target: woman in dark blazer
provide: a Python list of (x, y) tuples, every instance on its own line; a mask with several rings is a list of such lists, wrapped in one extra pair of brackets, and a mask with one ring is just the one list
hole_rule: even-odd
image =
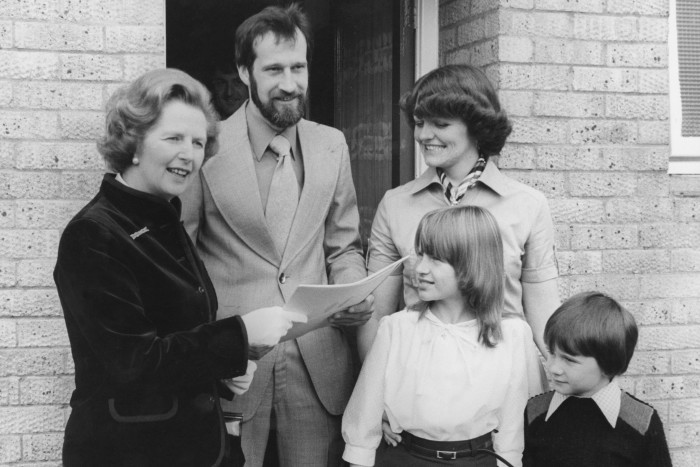
[(62, 234), (54, 276), (63, 309), (75, 365), (76, 388), (71, 399), (72, 411), (65, 430), (63, 460), (65, 466), (219, 466), (226, 453), (226, 430), (218, 397), (230, 397), (249, 381), (249, 344), (255, 347), (257, 358), (267, 346), (274, 345), (291, 325), (292, 316), (278, 307), (257, 310), (245, 316), (216, 320), (217, 301), (213, 286), (180, 221), (180, 203), (177, 196), (183, 193), (207, 156), (212, 154), (216, 145), (216, 123), (208, 92), (199, 82), (178, 70), (158, 70), (145, 74), (130, 85), (116, 92), (108, 104), (106, 134), (97, 147), (114, 173), (106, 173), (97, 196), (72, 219)]

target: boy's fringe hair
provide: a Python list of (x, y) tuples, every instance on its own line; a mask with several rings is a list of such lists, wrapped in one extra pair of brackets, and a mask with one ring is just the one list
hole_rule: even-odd
[(638, 337), (638, 330), (633, 316), (613, 298), (598, 292), (582, 292), (566, 300), (552, 315), (545, 326), (544, 339), (551, 353), (556, 349), (571, 355), (581, 355), (595, 358), (599, 366), (607, 376), (612, 377), (625, 373), (634, 352)]

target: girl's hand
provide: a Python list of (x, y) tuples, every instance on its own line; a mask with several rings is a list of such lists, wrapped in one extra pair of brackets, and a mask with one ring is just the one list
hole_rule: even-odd
[(386, 443), (395, 448), (401, 441), (401, 436), (398, 434), (393, 432), (388, 422), (383, 420), (382, 424), (383, 438)]

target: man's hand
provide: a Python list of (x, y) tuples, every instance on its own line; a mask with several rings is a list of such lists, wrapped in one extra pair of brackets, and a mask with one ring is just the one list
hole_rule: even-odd
[(365, 300), (345, 310), (335, 313), (328, 318), (329, 323), (334, 326), (359, 326), (365, 324), (371, 317), (374, 311), (374, 296), (370, 294)]

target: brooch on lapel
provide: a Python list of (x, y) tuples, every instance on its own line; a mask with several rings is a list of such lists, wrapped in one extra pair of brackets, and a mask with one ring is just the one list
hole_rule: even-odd
[(146, 233), (150, 231), (149, 230), (147, 227), (143, 227), (143, 228), (129, 235), (134, 240)]

